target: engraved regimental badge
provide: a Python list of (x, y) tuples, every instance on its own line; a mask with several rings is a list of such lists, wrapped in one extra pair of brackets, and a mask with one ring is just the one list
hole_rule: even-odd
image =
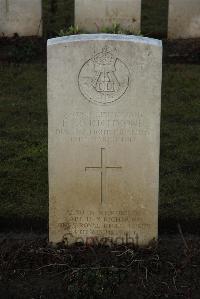
[(96, 54), (83, 65), (80, 71), (79, 76), (79, 87), (82, 94), (88, 101), (98, 104), (102, 104), (104, 105), (112, 103), (120, 99), (127, 89), (129, 85), (129, 71), (126, 65), (118, 58), (114, 55), (113, 51), (109, 50), (108, 47), (104, 47), (100, 53)]

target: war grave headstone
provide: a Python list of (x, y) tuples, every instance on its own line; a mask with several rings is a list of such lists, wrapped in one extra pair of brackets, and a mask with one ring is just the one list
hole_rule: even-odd
[(144, 245), (158, 236), (158, 228), (159, 155), (162, 63), (162, 45), (161, 41), (142, 37), (106, 34), (76, 35), (48, 40), (48, 91), (49, 155), (49, 191), (50, 201), (49, 238), (51, 242), (56, 243), (64, 240), (68, 244), (80, 241), (94, 240), (99, 243), (104, 240), (119, 244), (124, 242)]
[(42, 36), (42, 4), (41, 0), (0, 0), (0, 36), (5, 36), (12, 37), (14, 34), (18, 34), (20, 36)]
[(141, 22), (141, 0), (125, 0), (121, 1), (117, 0), (75, 0), (75, 24), (79, 26), (79, 28), (87, 32), (98, 32), (106, 28), (111, 28), (115, 24), (119, 24), (121, 29), (130, 31), (138, 34), (140, 32)]
[(182, 39), (191, 38), (199, 38), (200, 36), (200, 1), (198, 0), (169, 0), (169, 5), (168, 28), (168, 38), (175, 39), (184, 38)]

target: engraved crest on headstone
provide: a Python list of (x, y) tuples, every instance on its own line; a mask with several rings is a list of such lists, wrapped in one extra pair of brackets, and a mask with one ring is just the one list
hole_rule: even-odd
[(100, 53), (96, 54), (83, 65), (80, 71), (78, 81), (80, 90), (83, 96), (89, 101), (93, 103), (106, 105), (114, 102), (120, 99), (125, 93), (129, 85), (129, 72), (128, 68), (122, 60), (115, 56), (115, 53), (106, 46), (105, 46)]

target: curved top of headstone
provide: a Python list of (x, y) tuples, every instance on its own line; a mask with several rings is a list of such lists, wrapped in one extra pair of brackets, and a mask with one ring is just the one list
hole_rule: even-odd
[(49, 39), (47, 42), (47, 46), (55, 45), (56, 44), (60, 44), (68, 42), (90, 41), (101, 40), (107, 40), (122, 41), (126, 41), (138, 43), (142, 43), (161, 47), (162, 45), (162, 41), (156, 39), (138, 36), (133, 35), (115, 34), (104, 34), (99, 33), (101, 34), (87, 34), (73, 35), (60, 37)]

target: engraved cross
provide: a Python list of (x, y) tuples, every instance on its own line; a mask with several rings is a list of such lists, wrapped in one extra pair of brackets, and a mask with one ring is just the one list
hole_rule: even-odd
[(122, 167), (114, 166), (106, 166), (107, 162), (106, 161), (105, 148), (101, 148), (101, 165), (99, 166), (89, 167), (85, 167), (85, 171), (92, 170), (97, 170), (101, 175), (101, 204), (105, 201), (106, 195), (106, 183), (107, 171), (110, 169), (122, 169)]

